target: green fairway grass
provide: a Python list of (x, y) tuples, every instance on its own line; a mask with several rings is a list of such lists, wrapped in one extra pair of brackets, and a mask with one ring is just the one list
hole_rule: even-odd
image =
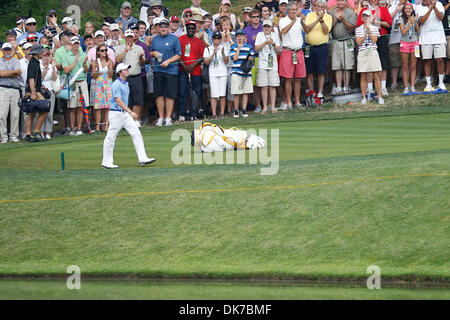
[(69, 299), (73, 300), (80, 299), (112, 299), (181, 300), (270, 300), (280, 299), (287, 300), (357, 299), (366, 300), (401, 299), (445, 300), (450, 299), (449, 290), (424, 288), (415, 289), (399, 288), (381, 288), (381, 290), (370, 290), (366, 288), (346, 286), (342, 287), (332, 286), (302, 286), (295, 284), (263, 284), (219, 282), (204, 283), (180, 282), (119, 281), (82, 281), (80, 290), (68, 290), (64, 280), (56, 281), (34, 280), (0, 280), (0, 300), (31, 299), (35, 300), (48, 299)]
[[(174, 165), (170, 159), (171, 149), (178, 143), (170, 140), (171, 132), (178, 127), (144, 129), (144, 139), (149, 156), (158, 158), (157, 162), (146, 168), (139, 167), (130, 136), (123, 134), (117, 139), (114, 162), (122, 168), (113, 172), (101, 169), (103, 135), (76, 138), (68, 137), (41, 144), (22, 144), (0, 148), (0, 207), (2, 219), (0, 226), (0, 275), (64, 275), (68, 265), (78, 265), (83, 275), (100, 276), (123, 275), (163, 278), (186, 278), (355, 279), (365, 280), (367, 266), (379, 265), (382, 279), (449, 282), (449, 266), (450, 113), (337, 119), (303, 119), (301, 113), (293, 113), (288, 118), (282, 115), (271, 118), (257, 117), (236, 123), (244, 129), (279, 129), (279, 172), (271, 176), (261, 176), (261, 164), (207, 165)], [(60, 172), (60, 151), (65, 153), (67, 171)], [(21, 202), (16, 200), (52, 199), (64, 199)], [(224, 125), (232, 125), (234, 121), (226, 120)], [(179, 127), (192, 129), (188, 124)], [(273, 146), (269, 137), (269, 151)]]

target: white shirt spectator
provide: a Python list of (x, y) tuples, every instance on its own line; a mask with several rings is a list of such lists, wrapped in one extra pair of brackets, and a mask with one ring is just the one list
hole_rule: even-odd
[[(273, 69), (278, 70), (277, 55), (275, 48), (271, 45), (266, 45), (259, 51), (258, 62), (258, 68), (263, 69)], [(264, 32), (258, 32), (255, 42), (255, 46), (264, 43), (269, 37), (264, 34)], [(271, 32), (270, 36), (276, 45), (280, 47), (280, 43), (278, 37), (275, 32)], [(273, 67), (268, 67), (269, 57), (270, 52), (272, 55), (273, 63)]]
[[(425, 22), (421, 27), (419, 41), (420, 45), (433, 44), (446, 44), (446, 39), (443, 25), (441, 20), (438, 19), (434, 10), (433, 10)], [(417, 17), (419, 18), (425, 15), (430, 9), (426, 6), (417, 6)], [(436, 9), (443, 14), (445, 13), (444, 8), (441, 2), (437, 1), (436, 4)]]
[(27, 77), (27, 72), (28, 68), (29, 60), (23, 58), (19, 60), (21, 71), (21, 75), (19, 81), (21, 86), (24, 87), (25, 87), (25, 85)]
[[(230, 52), (228, 46), (224, 46), (220, 43), (216, 56), (211, 62), (209, 65), (209, 72), (210, 76), (217, 76), (215, 77), (227, 76), (227, 66), (224, 61), (224, 59), (222, 53), (222, 48), (224, 48), (225, 57), (226, 56), (230, 57), (229, 56)], [(214, 45), (212, 45), (207, 48), (205, 48), (204, 53), (204, 58), (207, 58), (211, 57), (214, 52)], [(216, 66), (215, 63), (216, 59), (217, 61)]]
[[(52, 68), (53, 68), (51, 64), (50, 63), (47, 67), (47, 71), (45, 76), (42, 80), (42, 86), (50, 90), (53, 90), (52, 83), (51, 84), (52, 74)], [(40, 63), (41, 72), (43, 72), (45, 68), (41, 60)]]
[[(303, 30), (300, 21), (300, 17), (297, 17), (297, 20), (291, 28), (286, 34), (282, 34), (282, 39), (283, 47), (286, 47), (292, 50), (298, 50), (302, 48), (303, 44), (303, 37), (301, 36)], [(280, 32), (287, 26), (291, 23), (291, 19), (287, 16), (279, 20)]]

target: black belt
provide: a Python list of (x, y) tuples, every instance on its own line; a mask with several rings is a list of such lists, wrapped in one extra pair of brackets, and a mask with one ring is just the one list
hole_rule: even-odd
[(110, 111), (119, 112), (126, 112), (126, 111), (122, 109), (120, 110), (110, 109)]
[(134, 78), (141, 77), (141, 74), (137, 74), (139, 75), (131, 75), (126, 78)]

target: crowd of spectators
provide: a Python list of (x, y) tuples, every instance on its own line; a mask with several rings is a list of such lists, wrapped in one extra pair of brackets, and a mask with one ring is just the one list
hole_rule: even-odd
[[(123, 63), (130, 66), (128, 80), (130, 90), (129, 105), (142, 125), (154, 117), (156, 126), (171, 126), (174, 120), (181, 122), (209, 116), (214, 119), (227, 117), (248, 117), (248, 111), (259, 113), (273, 112), (326, 102), (324, 88), (330, 88), (330, 95), (347, 94), (360, 87), (363, 105), (372, 100), (382, 105), (389, 86), (391, 93), (415, 93), (417, 82), (426, 81), (424, 92), (445, 90), (450, 70), (450, 5), (448, 0), (319, 0), (287, 0), (255, 1), (255, 7), (247, 7), (235, 16), (230, 0), (218, 0), (218, 13), (210, 13), (201, 8), (202, 0), (192, 0), (192, 6), (180, 12), (172, 12), (159, 0), (141, 0), (138, 17), (132, 17), (132, 5), (126, 1), (122, 3), (119, 17), (105, 17), (99, 26), (90, 22), (78, 27), (70, 17), (59, 18), (55, 9), (48, 10), (46, 20), (38, 23), (34, 17), (19, 16), (1, 45), (0, 60), (0, 143), (52, 139), (55, 110), (63, 113), (63, 135), (82, 135), (84, 130), (82, 104), (93, 109), (93, 131), (108, 131), (110, 105), (115, 98), (111, 89), (116, 64)], [(32, 100), (50, 99), (51, 105), (49, 113), (23, 114), (18, 107), (20, 96), (29, 96)], [(61, 97), (58, 92), (71, 80), (69, 97)], [(399, 76), (403, 81), (403, 89), (399, 84)]]

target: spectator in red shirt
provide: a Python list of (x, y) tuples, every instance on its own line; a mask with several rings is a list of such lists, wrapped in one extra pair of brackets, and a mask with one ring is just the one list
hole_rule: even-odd
[[(371, 11), (372, 15), (372, 24), (378, 27), (380, 32), (380, 36), (377, 42), (377, 49), (381, 63), (382, 67), (382, 71), (380, 73), (381, 77), (381, 89), (382, 95), (388, 95), (386, 87), (387, 72), (390, 68), (389, 51), (389, 39), (387, 35), (389, 34), (389, 29), (392, 25), (392, 18), (387, 8), (379, 6), (379, 0), (370, 0), (370, 5), (372, 9)], [(357, 23), (357, 27), (363, 24), (361, 16), (364, 10), (371, 10), (367, 8), (363, 8), (358, 16)], [(368, 78), (368, 87), (369, 93), (373, 93), (373, 80)]]
[(191, 94), (191, 104), (190, 117), (195, 120), (197, 113), (197, 105), (198, 99), (201, 95), (201, 77), (202, 73), (201, 68), (205, 46), (204, 42), (195, 36), (196, 30), (196, 25), (195, 21), (190, 21), (186, 23), (186, 34), (179, 38), (182, 53), (179, 67), (178, 82), (179, 80), (178, 103), (178, 109), (179, 121), (185, 121), (187, 116), (186, 109), (186, 103), (187, 93), (194, 91), (196, 95)]

